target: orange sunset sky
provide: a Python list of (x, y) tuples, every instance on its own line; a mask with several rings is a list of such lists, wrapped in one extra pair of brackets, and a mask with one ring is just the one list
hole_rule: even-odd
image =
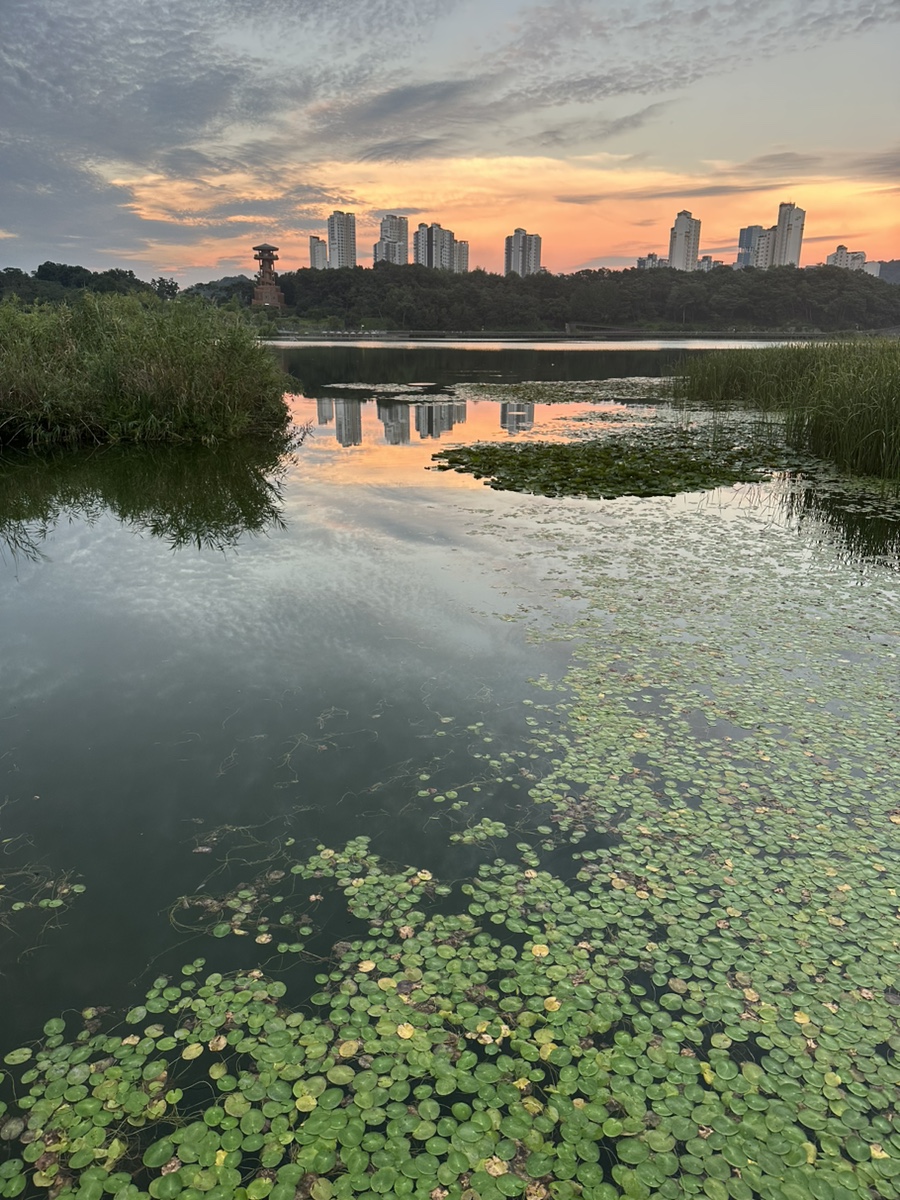
[(308, 265), (308, 241), (335, 207), (356, 212), (359, 262), (369, 266), (380, 217), (388, 211), (442, 224), (470, 243), (470, 265), (502, 270), (503, 238), (518, 225), (543, 236), (543, 264), (553, 271), (632, 266), (637, 255), (666, 252), (673, 215), (684, 207), (702, 220), (701, 252), (732, 262), (741, 225), (775, 223), (779, 202), (791, 199), (807, 212), (802, 264), (819, 263), (840, 241), (874, 259), (900, 258), (899, 10), (895, 2), (830, 0), (694, 3), (684, 0), (530, 2), (526, 0), (258, 0), (81, 0), (7, 0), (0, 15), (0, 109), (6, 116), (0, 142), (0, 264), (32, 269), (44, 259), (131, 268), (140, 276), (172, 275), (182, 284), (254, 270), (251, 246), (263, 239), (279, 245), (282, 270)]

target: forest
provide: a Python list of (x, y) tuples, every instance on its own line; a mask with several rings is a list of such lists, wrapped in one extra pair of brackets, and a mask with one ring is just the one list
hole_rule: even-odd
[[(726, 266), (707, 272), (686, 273), (666, 269), (586, 270), (558, 276), (545, 271), (527, 277), (495, 275), (479, 269), (462, 275), (417, 266), (380, 263), (372, 269), (310, 270), (284, 271), (278, 279), (286, 300), (285, 309), (256, 314), (261, 322), (295, 318), (294, 324), (333, 330), (464, 331), (563, 331), (568, 327), (586, 326), (585, 331), (648, 329), (663, 331), (818, 331), (826, 333), (889, 329), (900, 325), (900, 287), (866, 274), (832, 267), (733, 270)], [(168, 301), (180, 293), (176, 281), (162, 278), (145, 282), (121, 268), (96, 273), (82, 267), (46, 262), (31, 274), (11, 267), (0, 272), (0, 297), (18, 296), (23, 302), (63, 300), (78, 290), (155, 294)], [(253, 284), (245, 275), (190, 286), (181, 295), (200, 297), (214, 304), (244, 309), (251, 301)]]

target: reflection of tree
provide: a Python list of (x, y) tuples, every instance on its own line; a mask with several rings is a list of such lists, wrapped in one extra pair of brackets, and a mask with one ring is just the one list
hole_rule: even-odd
[(337, 398), (341, 393), (334, 383), (377, 385), (431, 383), (437, 392), (456, 383), (502, 380), (506, 382), (580, 380), (663, 375), (690, 351), (603, 350), (573, 351), (563, 346), (551, 353), (525, 347), (494, 350), (477, 350), (438, 346), (419, 346), (414, 350), (385, 343), (374, 349), (350, 345), (287, 347), (274, 347), (282, 368), (298, 382), (297, 390), (312, 399), (324, 395)]
[(64, 515), (94, 521), (108, 511), (133, 530), (166, 540), (175, 549), (187, 546), (224, 550), (236, 546), (244, 536), (281, 526), (281, 482), (287, 453), (303, 441), (304, 432), (292, 439), (231, 442), (212, 447), (108, 448), (98, 452), (69, 451), (39, 456), (32, 454), (0, 462), (0, 550), (5, 546), (15, 557), (40, 558), (40, 547)]
[(896, 569), (900, 569), (900, 494), (868, 492), (848, 488), (839, 482), (821, 481), (789, 487), (784, 493), (782, 501), (788, 517), (808, 534), (814, 533), (817, 526), (829, 541), (836, 542), (842, 551), (855, 559), (877, 560)]

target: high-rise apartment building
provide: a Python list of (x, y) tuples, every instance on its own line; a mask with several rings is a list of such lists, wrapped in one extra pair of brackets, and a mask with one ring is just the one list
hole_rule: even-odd
[(381, 220), (380, 239), (373, 247), (373, 256), (374, 262), (384, 261), (404, 265), (408, 263), (408, 219), (403, 216), (388, 214)]
[(529, 275), (540, 270), (541, 248), (541, 236), (534, 234), (528, 234), (525, 229), (517, 228), (512, 235), (505, 237), (505, 275), (515, 273), (521, 276)]
[(659, 257), (655, 252), (650, 252), (645, 256), (636, 258), (636, 268), (640, 270), (667, 268), (669, 265), (668, 259)]
[(799, 266), (806, 212), (791, 202), (780, 204), (777, 224), (775, 228), (774, 266), (783, 266), (788, 265)]
[(753, 225), (741, 228), (739, 235), (738, 252), (735, 267), (742, 268), (753, 266), (759, 239), (764, 231), (762, 225)]
[(670, 239), (668, 259), (670, 268), (685, 271), (695, 271), (698, 264), (701, 221), (692, 217), (691, 211), (682, 210), (677, 215), (670, 233)]
[(325, 240), (317, 236), (313, 235), (309, 237), (309, 264), (311, 269), (327, 269), (328, 263), (327, 244)]
[(334, 269), (357, 266), (355, 214), (335, 210), (327, 220), (328, 248), (328, 267)]
[(833, 253), (826, 256), (826, 265), (832, 266), (855, 271), (864, 270), (866, 263), (866, 253), (862, 251), (850, 252), (845, 245), (840, 244)]
[(741, 268), (750, 266), (760, 269), (790, 265), (799, 266), (800, 256), (806, 212), (790, 202), (780, 204), (777, 224), (767, 229), (757, 225), (741, 228), (739, 236), (738, 255), (734, 266)]
[(468, 253), (469, 247), (467, 241), (457, 241), (452, 230), (443, 229), (439, 223), (425, 224), (421, 222), (414, 234), (413, 243), (413, 255), (415, 263), (423, 266), (448, 270), (458, 273), (465, 273), (468, 269)]

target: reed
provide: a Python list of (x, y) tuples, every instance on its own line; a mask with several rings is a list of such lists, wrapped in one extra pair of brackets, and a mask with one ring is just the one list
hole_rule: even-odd
[(900, 341), (880, 340), (765, 347), (757, 350), (722, 350), (682, 362), (675, 395), (686, 407), (752, 408), (781, 419), (789, 443), (856, 473), (900, 481)]
[(159, 302), (154, 297), (85, 294), (72, 304), (23, 306), (12, 300), (0, 304), (0, 444), (33, 446), (86, 442), (196, 442), (205, 443), (284, 430), (289, 416), (283, 398), (285, 378), (272, 355), (236, 316), (194, 301)]

